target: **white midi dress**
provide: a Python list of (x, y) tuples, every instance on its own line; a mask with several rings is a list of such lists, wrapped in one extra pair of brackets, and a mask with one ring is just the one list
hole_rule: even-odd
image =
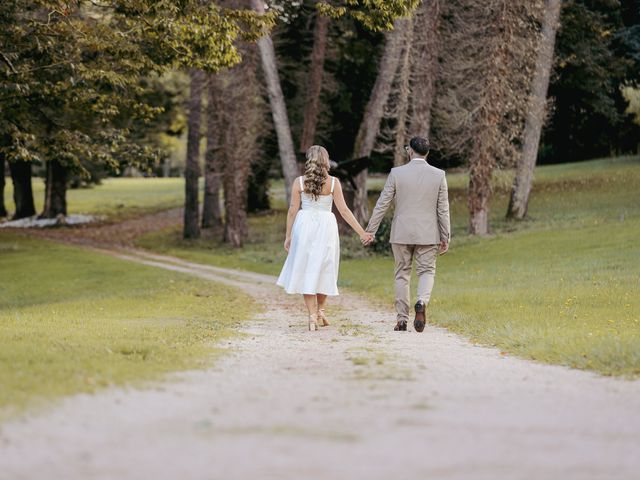
[[(337, 281), (339, 266), (340, 250), (338, 228), (336, 217), (332, 212), (333, 194), (335, 178), (331, 177), (331, 193), (327, 195), (320, 195), (315, 201), (312, 195), (301, 192), (301, 208), (298, 212), (292, 227), (291, 242), (287, 258), (276, 284), (282, 286), (288, 294), (313, 294), (338, 295)], [(302, 176), (299, 182), (303, 188)]]

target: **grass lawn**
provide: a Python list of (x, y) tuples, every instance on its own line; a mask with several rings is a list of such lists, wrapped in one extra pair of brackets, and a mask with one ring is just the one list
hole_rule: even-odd
[[(508, 353), (543, 361), (615, 375), (640, 375), (640, 236), (640, 160), (636, 156), (568, 164), (538, 167), (529, 210), (529, 220), (518, 223), (504, 221), (512, 172), (498, 172), (494, 179), (495, 194), (492, 204), (491, 219), (493, 235), (485, 239), (466, 236), (468, 219), (465, 194), (466, 174), (458, 173), (448, 174), (452, 214), (453, 242), (451, 252), (440, 258), (430, 315), (433, 321), (482, 344), (495, 346)], [(279, 272), (285, 257), (281, 244), (284, 232), (284, 209), (250, 218), (250, 238), (245, 249), (236, 251), (222, 245), (217, 232), (197, 241), (183, 241), (178, 230), (147, 235), (140, 240), (140, 246), (202, 262), (274, 274)], [(355, 238), (343, 238), (340, 286), (364, 294), (393, 308), (393, 259), (389, 256), (369, 255), (359, 248)], [(384, 182), (381, 177), (370, 180), (371, 201), (373, 205)], [(275, 183), (272, 191), (275, 206), (282, 207), (282, 183)], [(395, 320), (390, 313), (389, 326)]]
[(249, 316), (250, 300), (235, 289), (156, 268), (143, 266), (89, 251), (0, 232), (0, 379), (0, 413), (9, 413), (54, 397), (81, 392), (90, 392), (102, 387), (158, 378), (167, 372), (210, 365), (216, 342), (230, 334), (232, 327)]
[[(184, 179), (180, 178), (105, 178), (100, 185), (89, 188), (69, 189), (67, 193), (68, 213), (73, 214), (77, 213), (106, 215), (113, 219), (117, 219), (131, 216), (145, 212), (172, 208), (181, 206), (184, 202)], [(42, 178), (33, 178), (34, 199), (37, 213), (42, 211), (44, 196), (44, 182)], [(5, 197), (6, 205), (9, 210), (13, 209), (12, 197), (13, 193), (12, 183), (8, 181), (6, 186)]]

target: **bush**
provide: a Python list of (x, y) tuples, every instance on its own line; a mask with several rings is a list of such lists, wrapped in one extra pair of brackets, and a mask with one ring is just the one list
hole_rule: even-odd
[(371, 247), (374, 252), (380, 254), (389, 254), (391, 251), (390, 237), (392, 220), (388, 217), (384, 217), (382, 221), (376, 234), (376, 238), (374, 242)]

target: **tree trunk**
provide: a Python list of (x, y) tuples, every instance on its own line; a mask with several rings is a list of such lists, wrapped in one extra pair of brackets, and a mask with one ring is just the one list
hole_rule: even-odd
[(236, 170), (232, 168), (227, 168), (223, 177), (225, 210), (224, 241), (235, 248), (241, 248), (244, 244), (244, 239), (247, 233), (246, 191), (240, 184), (243, 180)]
[(329, 18), (317, 13), (314, 31), (314, 41), (311, 57), (307, 96), (304, 110), (303, 123), (303, 129), (300, 144), (300, 149), (303, 153), (314, 144), (317, 122), (319, 114), (320, 98), (322, 87), (322, 82), (324, 71), (324, 65)]
[(4, 200), (5, 182), (6, 184), (5, 177), (5, 159), (4, 154), (0, 152), (0, 219), (8, 216)]
[(205, 184), (203, 208), (202, 221), (202, 228), (207, 228), (218, 227), (222, 225), (222, 219), (220, 203), (220, 189), (221, 185), (220, 176), (216, 168), (213, 159), (207, 158), (216, 154), (207, 150), (205, 154)]
[[(266, 79), (271, 110), (278, 140), (279, 152), (285, 184), (286, 200), (288, 206), (291, 196), (291, 189), (294, 181), (298, 174), (295, 151), (283, 93), (281, 87), (277, 67), (275, 52), (271, 36), (266, 35), (258, 40), (258, 44), (262, 65)], [(253, 8), (259, 13), (264, 15), (264, 4), (262, 0), (252, 0)]]
[(45, 195), (44, 208), (39, 218), (55, 218), (59, 215), (67, 216), (67, 205), (66, 201), (67, 181), (68, 172), (66, 167), (56, 160), (48, 160), (46, 164)]
[(198, 220), (199, 214), (198, 181), (200, 175), (199, 158), (200, 148), (202, 93), (204, 85), (205, 75), (201, 70), (190, 69), (190, 91), (188, 125), (187, 152), (185, 170), (185, 197), (184, 218), (183, 239), (198, 238), (200, 235), (200, 229)]
[(251, 213), (253, 212), (266, 211), (270, 210), (269, 186), (270, 186), (269, 174), (270, 170), (270, 163), (267, 157), (262, 159), (256, 159), (252, 166), (251, 173), (249, 177), (247, 211)]
[(412, 107), (409, 130), (410, 136), (420, 136), (429, 138), (431, 122), (431, 113), (435, 95), (438, 61), (438, 31), (440, 19), (440, 0), (424, 0), (418, 8), (413, 24), (414, 28), (411, 57), (411, 62), (413, 69), (411, 81), (411, 101)]
[[(386, 33), (386, 41), (383, 54), (379, 65), (378, 74), (363, 116), (355, 142), (353, 158), (369, 157), (372, 153), (380, 126), (380, 122), (384, 114), (384, 108), (388, 98), (397, 69), (402, 46), (402, 41), (408, 20), (405, 18), (394, 21), (394, 29)], [(353, 213), (360, 223), (364, 223), (368, 217), (368, 202), (366, 184), (368, 173), (366, 169), (355, 177), (356, 189), (353, 202)]]
[(530, 106), (526, 116), (522, 152), (516, 167), (516, 173), (511, 193), (507, 214), (507, 218), (522, 220), (526, 215), (533, 178), (533, 174), (537, 158), (541, 133), (545, 118), (545, 109), (550, 76), (553, 64), (554, 49), (556, 33), (558, 29), (562, 0), (547, 0), (545, 10), (539, 47), (534, 74), (531, 85)]
[(214, 74), (210, 74), (208, 80), (207, 132), (206, 130), (207, 144), (205, 155), (205, 185), (202, 224), (202, 228), (218, 227), (222, 225), (222, 220), (220, 202), (220, 187), (221, 183), (220, 176), (220, 166), (217, 152), (219, 147), (218, 142), (219, 136), (217, 130), (219, 124), (216, 120), (218, 116), (218, 112), (220, 105), (217, 97), (218, 93), (218, 87)]
[(23, 161), (17, 161), (13, 162), (9, 162), (9, 167), (12, 179), (13, 187), (13, 195), (15, 206), (15, 211), (12, 219), (19, 219), (29, 217), (36, 215), (33, 197), (31, 178), (32, 178), (31, 167), (31, 163)]
[[(255, 142), (254, 138), (245, 138), (245, 126), (243, 122), (241, 113), (251, 114), (241, 103), (244, 99), (238, 98), (238, 106), (241, 111), (231, 114), (235, 121), (228, 122), (228, 128), (225, 140), (226, 156), (222, 179), (224, 192), (225, 220), (223, 240), (235, 248), (243, 247), (245, 238), (248, 232), (247, 217), (247, 191), (251, 157), (242, 152), (244, 145), (248, 142)], [(238, 88), (232, 85), (228, 88)], [(239, 77), (238, 81), (242, 81)]]
[(396, 122), (394, 156), (394, 166), (399, 166), (405, 164), (407, 155), (404, 147), (407, 141), (407, 116), (409, 108), (410, 86), (410, 77), (411, 67), (410, 56), (413, 40), (413, 18), (407, 20), (407, 27), (404, 33), (404, 50), (402, 56), (402, 62), (400, 67), (399, 90), (398, 101), (396, 108)]
[(259, 64), (258, 52), (254, 45), (244, 45), (243, 50), (244, 62), (222, 75), (226, 85), (221, 95), (222, 117), (220, 122), (223, 133), (221, 145), (222, 171), (222, 178), (224, 194), (225, 218), (224, 241), (236, 248), (241, 248), (248, 233), (247, 213), (248, 187), (252, 163), (260, 154), (260, 140), (264, 132), (266, 106), (262, 101), (261, 92), (262, 88), (257, 75)]
[(489, 208), (491, 193), (491, 179), (493, 167), (492, 159), (472, 158), (470, 162), (468, 194), (469, 221), (469, 232), (473, 235), (487, 235), (489, 232)]

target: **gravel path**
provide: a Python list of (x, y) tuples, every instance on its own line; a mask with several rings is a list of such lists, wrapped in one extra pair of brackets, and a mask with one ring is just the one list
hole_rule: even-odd
[(163, 256), (131, 250), (111, 254), (127, 259), (241, 287), (267, 307), (243, 328), (245, 334), (225, 345), (228, 352), (209, 369), (171, 375), (166, 381), (143, 389), (112, 389), (92, 395), (79, 395), (67, 398), (49, 410), (3, 424), (0, 431), (0, 479), (40, 479), (369, 479), (636, 479), (640, 470), (640, 382), (600, 377), (593, 374), (506, 357), (495, 350), (475, 346), (445, 330), (428, 326), (424, 334), (391, 331), (395, 319), (390, 309), (375, 307), (352, 295), (341, 295), (329, 312), (333, 325), (314, 334), (306, 331), (301, 299), (277, 291), (270, 276), (203, 266)]

